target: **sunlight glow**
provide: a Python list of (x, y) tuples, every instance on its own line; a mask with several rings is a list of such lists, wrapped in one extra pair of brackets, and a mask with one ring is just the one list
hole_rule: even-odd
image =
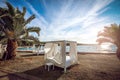
[(110, 45), (106, 44), (101, 44), (101, 49), (104, 50), (109, 50), (110, 49)]

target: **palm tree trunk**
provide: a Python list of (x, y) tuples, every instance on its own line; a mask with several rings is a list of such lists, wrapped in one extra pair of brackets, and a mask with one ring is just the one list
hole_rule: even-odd
[(14, 40), (8, 39), (7, 44), (6, 52), (4, 53), (3, 58), (5, 60), (14, 59), (16, 55), (16, 50), (18, 46), (17, 41), (18, 40)]
[(120, 47), (118, 47), (117, 52), (117, 56), (120, 60)]

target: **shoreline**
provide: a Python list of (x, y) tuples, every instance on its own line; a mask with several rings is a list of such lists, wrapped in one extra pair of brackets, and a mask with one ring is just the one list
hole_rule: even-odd
[(107, 55), (108, 54), (113, 55), (117, 53), (113, 52), (78, 52), (78, 54), (106, 54)]
[[(116, 57), (116, 53), (105, 53), (93, 52), (77, 52), (78, 55), (115, 55)], [(38, 54), (31, 51), (17, 51), (18, 53), (18, 55), (25, 56), (32, 56), (30, 57), (34, 56), (41, 56), (39, 55), (44, 56), (44, 54), (40, 54), (38, 55)], [(69, 54), (67, 51), (66, 54)]]
[[(116, 54), (116, 52), (76, 52), (79, 54)], [(34, 53), (34, 52), (30, 50), (25, 50), (27, 51), (23, 50), (24, 51), (17, 50), (17, 52), (23, 52), (30, 53)], [(65, 52), (68, 53), (70, 52)]]

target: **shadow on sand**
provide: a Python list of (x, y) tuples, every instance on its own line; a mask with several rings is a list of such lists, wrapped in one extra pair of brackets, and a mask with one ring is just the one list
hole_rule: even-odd
[[(63, 74), (64, 76), (64, 69), (59, 67), (56, 67), (55, 65), (54, 69), (54, 71), (52, 67), (50, 67), (50, 71), (49, 72), (46, 68), (45, 70), (45, 66), (43, 65), (39, 67), (31, 70), (29, 70), (25, 72), (24, 73), (37, 77), (38, 77), (43, 80), (58, 80)], [(74, 67), (79, 65), (77, 64), (75, 65), (73, 65), (68, 68), (67, 69), (68, 72), (66, 73), (69, 73), (69, 70)]]
[[(57, 80), (64, 74), (63, 70), (64, 71), (63, 69), (55, 66), (54, 71), (51, 66), (50, 70), (49, 72), (46, 68), (45, 70), (45, 66), (43, 65), (39, 67), (34, 69), (28, 70), (24, 72), (12, 73), (8, 73), (3, 71), (3, 73), (7, 73), (3, 75), (0, 75), (0, 80), (4, 80), (5, 77), (5, 80)], [(67, 69), (68, 70), (70, 69), (75, 66), (72, 66)], [(39, 79), (35, 79), (30, 76), (33, 76), (37, 78)]]
[(50, 71), (44, 69), (46, 68), (44, 66), (40, 66), (40, 67), (30, 70), (29, 70), (25, 72), (24, 73), (34, 76), (38, 77), (43, 80), (56, 80), (61, 77), (62, 73), (63, 75), (64, 73), (62, 68), (55, 67), (54, 71), (51, 67)]
[(23, 55), (19, 55), (22, 57), (27, 57), (38, 56), (42, 56), (44, 54), (38, 54), (40, 55), (34, 54), (27, 54)]
[(15, 75), (17, 74), (22, 74), (20, 73), (12, 73), (0, 72), (0, 80), (27, 80), (25, 78)]

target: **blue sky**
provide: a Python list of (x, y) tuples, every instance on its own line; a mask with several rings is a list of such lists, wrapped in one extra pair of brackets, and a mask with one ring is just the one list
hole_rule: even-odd
[[(31, 15), (35, 13), (36, 17), (28, 26), (39, 26), (41, 29), (41, 33), (40, 31), (41, 36), (38, 38), (42, 41), (57, 40), (71, 40), (76, 41), (82, 43), (96, 43), (97, 35), (98, 31), (102, 30), (105, 27), (103, 26), (108, 26), (113, 23), (115, 23), (120, 24), (120, 0), (0, 0), (0, 6), (5, 7), (6, 7), (4, 2), (7, 1), (11, 3), (14, 7), (19, 7), (20, 11), (24, 5), (27, 9), (27, 12), (25, 16), (25, 18), (27, 18)], [(35, 36), (37, 35), (35, 34), (34, 34)]]

